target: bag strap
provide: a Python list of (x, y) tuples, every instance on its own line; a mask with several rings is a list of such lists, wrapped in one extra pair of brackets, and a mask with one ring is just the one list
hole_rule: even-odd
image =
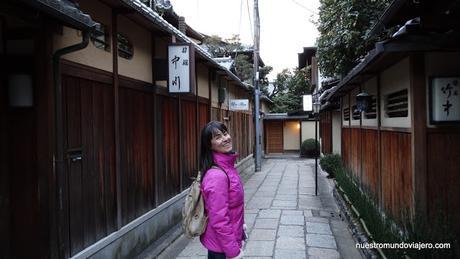
[(230, 187), (230, 181), (229, 177), (227, 173), (222, 167), (217, 164), (214, 163), (212, 166), (212, 167), (217, 168), (218, 168), (223, 172), (224, 172), (228, 179), (228, 187)]

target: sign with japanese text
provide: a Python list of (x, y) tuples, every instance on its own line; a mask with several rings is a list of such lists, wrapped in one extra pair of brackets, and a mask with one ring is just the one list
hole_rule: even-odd
[(234, 100), (230, 100), (230, 110), (249, 110), (249, 100), (247, 99), (232, 99)]
[(431, 79), (430, 92), (430, 121), (432, 124), (445, 123), (460, 122), (460, 77), (435, 77)]
[(193, 47), (189, 44), (172, 44), (168, 46), (168, 89), (170, 93), (189, 93), (193, 92), (194, 87), (194, 82), (193, 78), (194, 72), (194, 60)]

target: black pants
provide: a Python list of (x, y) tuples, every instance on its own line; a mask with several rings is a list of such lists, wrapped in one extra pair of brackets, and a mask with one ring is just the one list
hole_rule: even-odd
[(226, 257), (224, 253), (220, 253), (214, 252), (210, 250), (208, 250), (208, 259), (226, 259)]

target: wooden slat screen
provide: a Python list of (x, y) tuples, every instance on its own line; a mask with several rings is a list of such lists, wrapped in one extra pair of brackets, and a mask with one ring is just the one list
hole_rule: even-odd
[(198, 167), (197, 162), (197, 142), (196, 115), (197, 117), (196, 108), (196, 103), (191, 101), (186, 101), (182, 100), (181, 106), (182, 130), (183, 159), (181, 160), (182, 164), (183, 177), (182, 179), (183, 183), (182, 186), (189, 186), (193, 180), (191, 178), (196, 176), (197, 171)]
[(145, 92), (128, 88), (120, 87), (120, 151), (120, 163), (122, 194), (122, 219), (124, 224), (129, 222), (155, 207), (155, 199), (154, 162), (152, 158), (154, 157), (153, 118), (153, 96), (151, 92)]
[(404, 210), (412, 207), (413, 181), (412, 175), (411, 152), (411, 135), (407, 133), (382, 131), (381, 134), (382, 178), (383, 206), (396, 217), (401, 217), (400, 213)]
[(159, 182), (158, 186), (159, 190), (159, 195), (158, 199), (159, 203), (162, 203), (180, 192), (180, 184), (181, 186), (179, 167), (179, 144), (178, 137), (179, 133), (178, 116), (178, 106), (177, 99), (165, 96), (158, 96), (159, 106), (158, 104), (159, 110), (157, 114), (159, 118), (158, 125), (159, 142), (157, 147), (159, 151), (158, 155), (159, 161), (157, 161), (158, 165), (158, 176)]

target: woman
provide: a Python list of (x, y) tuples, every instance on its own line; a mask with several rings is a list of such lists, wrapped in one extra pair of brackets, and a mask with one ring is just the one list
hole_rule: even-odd
[(205, 205), (205, 210), (208, 217), (208, 223), (205, 231), (200, 237), (201, 242), (208, 250), (208, 259), (227, 258), (243, 258), (242, 246), (244, 235), (243, 227), (244, 221), (244, 190), (238, 172), (234, 166), (235, 160), (239, 156), (232, 151), (232, 139), (226, 127), (223, 123), (215, 121), (211, 121), (202, 129), (201, 136), (200, 168), (204, 175), (201, 185), (201, 189)]

